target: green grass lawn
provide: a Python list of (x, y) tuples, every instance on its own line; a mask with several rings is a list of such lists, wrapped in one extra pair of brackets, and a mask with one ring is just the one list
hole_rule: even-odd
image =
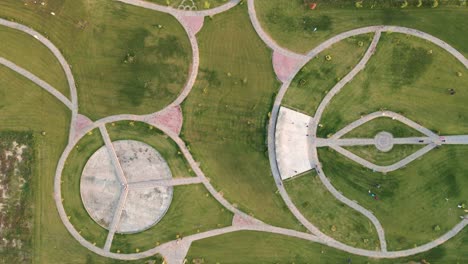
[(368, 146), (358, 146), (346, 147), (344, 148), (360, 157), (377, 165), (386, 166), (391, 165), (399, 161), (412, 154), (420, 149), (426, 145), (394, 145), (392, 149), (387, 152), (383, 152), (379, 150), (373, 145)]
[[(289, 108), (294, 109), (309, 115), (313, 116), (318, 106), (328, 91), (332, 89), (335, 84), (342, 78), (350, 72), (363, 56), (369, 45), (372, 39), (373, 34), (365, 34), (345, 39), (325, 50), (309, 62), (302, 68), (294, 78), (282, 102), (283, 105)], [(326, 55), (330, 55), (332, 58), (329, 62), (325, 58)]]
[(373, 138), (380, 132), (388, 132), (392, 134), (394, 138), (409, 137), (415, 137), (426, 136), (409, 126), (398, 121), (393, 120), (390, 118), (380, 117), (367, 122), (360, 126), (354, 129), (342, 136), (342, 138)]
[(108, 231), (103, 228), (90, 217), (83, 204), (80, 192), (81, 174), (89, 158), (100, 148), (104, 145), (99, 129), (95, 129), (83, 137), (72, 151), (68, 157), (62, 175), (62, 193), (63, 205), (71, 223), (80, 234), (85, 239), (99, 247), (104, 247), (105, 241), (107, 237)]
[(248, 213), (270, 224), (303, 230), (286, 207), (276, 190), (268, 161), (266, 139), (268, 114), (271, 109), (275, 94), (280, 85), (275, 79), (271, 62), (271, 52), (261, 41), (251, 26), (248, 16), (246, 5), (240, 5), (228, 11), (206, 20), (203, 29), (198, 35), (201, 60), (199, 77), (191, 93), (183, 104), (184, 120), (182, 135), (188, 144), (196, 160), (201, 163), (201, 168), (217, 190), (223, 193), (226, 199)]
[[(420, 263), (425, 260), (429, 263), (447, 263), (460, 264), (468, 262), (468, 230), (466, 229), (458, 235), (442, 245), (427, 252), (410, 257), (398, 259), (372, 259), (359, 256), (355, 256), (326, 246), (298, 239), (272, 234), (245, 231), (228, 234), (216, 237), (194, 242), (188, 254), (189, 263), (241, 263), (245, 264), (270, 263), (303, 263), (326, 264), (348, 263), (349, 258), (353, 263), (374, 264), (407, 264)], [(203, 260), (205, 262), (191, 262), (194, 260), (199, 261)]]
[(59, 62), (48, 48), (47, 48), (33, 37), (20, 31), (1, 26), (0, 27), (0, 38), (2, 41), (2, 45), (0, 49), (0, 56), (12, 62), (34, 74), (52, 86), (67, 97), (70, 98), (70, 92), (67, 80), (64, 72)]
[(160, 244), (177, 239), (178, 236), (182, 237), (197, 233), (206, 231), (231, 225), (233, 215), (222, 206), (209, 194), (202, 184), (193, 185), (179, 186), (174, 187), (174, 192), (173, 199), (168, 211), (159, 223), (147, 230), (140, 233), (132, 234), (116, 234), (114, 238), (111, 250), (114, 252), (119, 251), (122, 253), (134, 253), (138, 250), (143, 251), (153, 248)]
[[(27, 1), (29, 5), (24, 5), (23, 1), (5, 0), (0, 2), (0, 17), (14, 20), (32, 27), (46, 36), (60, 49), (70, 65), (77, 83), (80, 108), (80, 112), (93, 119), (121, 113), (147, 114), (159, 110), (175, 99), (184, 86), (187, 79), (191, 57), (191, 48), (186, 34), (181, 25), (170, 15), (127, 5), (113, 1), (87, 1), (81, 0), (73, 1), (49, 0), (43, 7), (40, 2)], [(35, 55), (37, 51), (29, 51)]]
[[(319, 158), (323, 165), (324, 171), (330, 179), (332, 184), (347, 197), (352, 200), (356, 200), (359, 204), (372, 211), (382, 224), (386, 234), (389, 250), (395, 250), (411, 248), (415, 245), (422, 245), (440, 236), (449, 230), (460, 221), (459, 216), (465, 214), (462, 210), (457, 208), (457, 203), (466, 202), (467, 191), (462, 187), (468, 184), (466, 156), (468, 152), (468, 146), (446, 146), (433, 150), (418, 160), (412, 162), (404, 168), (385, 174), (373, 172), (333, 151), (326, 149), (319, 149)], [(367, 194), (369, 189), (378, 196), (380, 200), (375, 200)], [(440, 227), (439, 231), (435, 230), (436, 225)], [(376, 184), (380, 184), (380, 188), (376, 188)]]
[(338, 201), (323, 185), (315, 171), (311, 171), (285, 182), (284, 184), (292, 200), (300, 211), (303, 213), (306, 218), (324, 233), (346, 244), (351, 246), (373, 250), (380, 248), (379, 241), (373, 225), (365, 216)]
[[(409, 27), (424, 31), (446, 41), (464, 54), (468, 54), (468, 28), (464, 26), (468, 12), (468, 7), (462, 7), (455, 5), (445, 5), (441, 0), (438, 8), (431, 8), (427, 6), (416, 8), (413, 3), (418, 1), (411, 1), (411, 6), (404, 9), (399, 8), (399, 1), (393, 1), (398, 6), (390, 8), (387, 4), (391, 1), (363, 1), (365, 5), (362, 9), (354, 6), (355, 1), (317, 1), (319, 4), (316, 10), (312, 11), (305, 8), (302, 0), (287, 1), (281, 0), (256, 0), (255, 4), (258, 17), (264, 29), (282, 46), (298, 52), (306, 52), (326, 40), (342, 32), (361, 27), (376, 25), (395, 25)], [(381, 4), (386, 2), (385, 6), (377, 6), (371, 9), (370, 5), (377, 2)], [(317, 32), (312, 30), (317, 27)]]
[[(429, 129), (442, 134), (466, 134), (468, 130), (468, 86), (468, 70), (452, 56), (435, 45), (414, 37), (394, 33), (392, 34), (384, 33), (374, 55), (363, 70), (335, 96), (325, 110), (321, 122), (325, 126), (318, 129), (318, 134), (322, 137), (335, 132), (356, 120), (362, 115), (384, 109), (397, 112)], [(457, 93), (453, 96), (448, 93), (452, 87)], [(461, 77), (457, 77), (457, 72), (463, 73)]]
[(166, 135), (157, 129), (147, 124), (140, 122), (122, 121), (120, 122), (111, 123), (106, 125), (109, 135), (112, 141), (123, 140), (134, 140), (143, 142), (150, 145), (162, 155), (168, 164), (174, 178), (187, 177), (196, 176), (183, 156), (175, 142), (174, 142)]
[[(2, 131), (12, 131), (32, 133), (34, 142), (34, 151), (31, 188), (33, 197), (34, 218), (33, 233), (33, 263), (61, 263), (65, 259), (70, 263), (80, 264), (85, 262), (92, 263), (119, 263), (114, 261), (97, 256), (78, 244), (75, 239), (71, 237), (59, 218), (53, 197), (53, 184), (57, 162), (68, 140), (68, 129), (70, 118), (69, 110), (51, 95), (21, 76), (2, 66), (0, 70), (0, 119)], [(45, 136), (41, 135), (42, 131), (46, 132)]]
[[(193, 0), (193, 4), (194, 3), (197, 10), (208, 9), (213, 8), (219, 6), (228, 2), (228, 0)], [(147, 1), (156, 3), (161, 5), (165, 5), (177, 8), (184, 2), (184, 0), (147, 0)], [(185, 0), (185, 3), (183, 5), (192, 7), (192, 1), (189, 0)]]

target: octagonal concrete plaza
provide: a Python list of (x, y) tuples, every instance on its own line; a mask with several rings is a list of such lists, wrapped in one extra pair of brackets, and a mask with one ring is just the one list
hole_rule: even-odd
[[(94, 221), (106, 229), (110, 229), (111, 224), (120, 207), (121, 213), (116, 230), (119, 233), (136, 233), (149, 228), (155, 224), (162, 218), (169, 207), (172, 199), (173, 187), (149, 185), (145, 187), (146, 182), (171, 179), (172, 175), (166, 161), (154, 148), (144, 143), (131, 140), (121, 140), (112, 143), (115, 153), (120, 164), (114, 166), (111, 155), (105, 145), (93, 154), (86, 164), (81, 177), (80, 190), (82, 201), (87, 211)], [(126, 182), (121, 181), (116, 170), (120, 166), (123, 172)]]

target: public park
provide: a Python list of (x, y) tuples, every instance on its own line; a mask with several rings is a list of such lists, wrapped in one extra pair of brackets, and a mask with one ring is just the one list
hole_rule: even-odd
[(342, 263), (391, 264), (468, 263), (468, 79), (468, 3), (464, 0), (105, 0), (1, 0), (0, 11), (0, 263), (152, 264), (217, 263)]

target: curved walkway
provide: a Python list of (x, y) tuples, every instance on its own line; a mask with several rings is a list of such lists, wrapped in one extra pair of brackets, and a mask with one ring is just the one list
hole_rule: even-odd
[(165, 6), (150, 2), (141, 0), (115, 0), (120, 2), (153, 10), (170, 14), (174, 16), (201, 16), (203, 17), (208, 16), (212, 16), (226, 11), (238, 4), (242, 0), (231, 0), (225, 4), (211, 9), (194, 11), (190, 10), (183, 10), (174, 8), (169, 6)]
[(28, 27), (21, 24), (3, 19), (0, 18), (0, 25), (3, 26), (18, 30), (32, 36), (39, 41), (49, 49), (58, 60), (62, 67), (65, 73), (68, 83), (69, 87), (72, 106), (72, 113), (70, 129), (69, 141), (72, 141), (75, 135), (74, 134), (75, 132), (73, 128), (78, 114), (78, 103), (76, 86), (74, 78), (69, 65), (57, 47), (45, 37), (38, 32)]
[(4, 58), (0, 57), (0, 65), (2, 65), (12, 70), (33, 82), (48, 92), (55, 97), (64, 104), (71, 110), (73, 110), (73, 106), (72, 102), (61, 93), (49, 84), (44, 81), (35, 75), (21, 67), (8, 60)]
[(373, 39), (368, 49), (361, 60), (359, 62), (350, 72), (335, 85), (325, 97), (318, 107), (314, 118), (309, 126), (309, 134), (314, 142), (311, 142), (311, 152), (312, 156), (309, 156), (310, 160), (315, 164), (317, 172), (322, 182), (325, 186), (338, 200), (359, 212), (368, 218), (373, 224), (376, 229), (380, 243), (380, 247), (383, 252), (387, 252), (387, 245), (383, 228), (377, 218), (368, 210), (347, 198), (335, 189), (325, 175), (322, 169), (318, 158), (315, 140), (318, 123), (325, 108), (334, 96), (363, 69), (375, 51), (381, 35), (381, 31), (376, 31)]
[[(133, 254), (120, 254), (109, 252), (112, 234), (110, 234), (104, 248), (98, 248), (87, 241), (77, 232), (69, 221), (62, 203), (61, 192), (61, 175), (66, 160), (79, 138), (67, 145), (58, 163), (54, 183), (54, 197), (60, 217), (69, 232), (81, 245), (98, 254), (111, 258), (132, 260), (150, 256), (159, 253), (171, 257), (168, 263), (180, 263), (185, 256), (191, 243), (197, 240), (242, 230), (246, 230), (268, 232), (286, 235), (320, 243), (354, 254), (377, 258), (395, 258), (407, 256), (423, 252), (433, 248), (451, 238), (463, 229), (468, 223), (466, 218), (451, 230), (438, 239), (419, 247), (408, 250), (390, 252), (386, 252), (385, 240), (380, 239), (382, 251), (372, 251), (351, 247), (341, 243), (323, 234), (303, 217), (291, 201), (283, 186), (277, 170), (274, 158), (274, 128), (280, 104), (292, 78), (288, 78), (284, 83), (275, 101), (269, 126), (268, 140), (271, 164), (276, 183), (284, 200), (295, 216), (312, 232), (316, 235), (270, 226), (244, 213), (232, 205), (212, 186), (195, 161), (181, 138), (169, 129), (160, 125), (156, 127), (164, 132), (177, 144), (199, 179), (218, 202), (235, 214), (236, 221), (233, 226), (214, 230), (186, 237), (181, 240), (173, 241), (144, 252)], [(198, 46), (195, 35), (187, 24), (183, 22), (183, 18), (189, 16), (212, 16), (229, 9), (237, 4), (241, 0), (232, 0), (225, 5), (210, 10), (198, 11), (184, 11), (172, 8), (160, 6), (139, 0), (116, 0), (121, 2), (171, 14), (180, 21), (187, 33), (192, 46), (193, 54), (193, 62), (189, 79), (184, 89), (179, 96), (170, 106), (179, 105), (190, 92), (198, 72)], [(296, 74), (310, 58), (315, 56), (321, 51), (333, 44), (348, 37), (365, 33), (376, 32), (373, 44), (377, 42), (380, 31), (388, 30), (405, 33), (428, 38), (430, 35), (415, 30), (397, 27), (376, 26), (358, 29), (342, 33), (321, 44), (306, 55), (298, 55), (280, 47), (264, 32), (256, 19), (256, 15), (253, 4), (253, 0), (249, 0), (249, 14), (255, 28), (264, 41), (270, 41), (269, 46), (286, 55), (302, 60), (291, 74)], [(66, 74), (70, 86), (73, 110), (72, 127), (78, 111), (75, 83), (69, 67), (64, 58), (53, 44), (34, 30), (16, 23), (0, 19), (0, 25), (5, 25), (25, 32), (35, 37), (50, 49), (59, 60)], [(84, 129), (83, 135), (95, 128), (104, 126), (106, 123), (124, 120), (146, 121), (147, 116), (131, 115), (119, 115), (104, 118), (93, 123)], [(463, 56), (443, 41), (431, 36), (435, 43), (456, 56)], [(465, 58), (458, 57), (464, 65), (468, 65)], [(371, 46), (368, 53), (372, 53), (375, 46)], [(73, 126), (70, 132), (71, 138), (74, 132)]]
[[(390, 172), (403, 167), (422, 156), (431, 150), (438, 146), (446, 144), (454, 145), (457, 144), (468, 144), (468, 135), (444, 136), (439, 136), (430, 130), (411, 120), (397, 113), (389, 111), (378, 111), (362, 117), (358, 120), (353, 122), (327, 139), (321, 138), (314, 138), (315, 147), (322, 147), (326, 146), (331, 148), (350, 159), (372, 170), (380, 172)], [(361, 139), (351, 138), (341, 139), (341, 137), (356, 128), (374, 119), (381, 117), (391, 118), (403, 123), (427, 136), (425, 137), (397, 138), (391, 138), (389, 143), (392, 145), (395, 144), (411, 144), (428, 145), (421, 149), (399, 161), (394, 164), (387, 166), (382, 166), (376, 165), (341, 147), (344, 146), (376, 145), (375, 139)]]
[[(281, 102), (292, 80), (291, 76), (282, 86), (276, 98), (272, 109), (270, 121), (268, 129), (268, 144), (270, 163), (273, 175), (279, 191), (283, 199), (290, 210), (301, 223), (308, 229), (320, 238), (324, 236), (320, 231), (307, 220), (292, 202), (283, 185), (276, 162), (275, 139), (275, 129)], [(324, 50), (334, 44), (349, 37), (362, 34), (375, 32), (378, 34), (383, 31), (390, 31), (408, 34), (430, 40), (437, 45), (443, 48), (457, 58), (460, 62), (466, 66), (468, 65), (468, 60), (462, 55), (445, 42), (426, 33), (408, 28), (391, 26), (371, 26), (357, 29), (342, 33), (324, 42), (312, 50), (307, 55), (308, 59), (299, 64), (291, 74), (293, 76), (311, 59)], [(459, 224), (442, 237), (424, 245), (410, 250), (391, 252), (385, 252), (386, 241), (384, 239), (384, 232), (375, 216), (354, 202), (341, 195), (330, 183), (323, 173), (319, 173), (322, 181), (337, 199), (364, 213), (373, 222), (377, 229), (383, 252), (380, 253), (379, 257), (401, 257), (423, 252), (440, 244), (442, 240), (446, 240), (455, 235), (466, 225), (466, 218)], [(318, 172), (322, 172), (315, 148), (311, 148), (310, 159), (316, 164)], [(332, 97), (328, 96), (323, 103), (322, 109), (318, 110), (313, 122), (317, 125), (325, 106)], [(333, 89), (332, 94), (336, 94), (344, 85)], [(308, 133), (315, 139), (316, 133)], [(359, 69), (354, 68), (355, 73), (349, 76), (354, 76)], [(338, 249), (346, 250), (341, 247)], [(355, 255), (360, 253), (353, 252)], [(371, 46), (369, 50), (373, 51)], [(345, 81), (351, 80), (351, 78)]]
[[(175, 141), (189, 162), (190, 165), (197, 175), (200, 180), (215, 198), (229, 210), (235, 214), (235, 218), (242, 219), (240, 224), (233, 223), (233, 226), (209, 231), (185, 237), (183, 239), (172, 241), (156, 247), (147, 251), (133, 254), (120, 254), (109, 252), (108, 249), (110, 243), (104, 248), (99, 248), (84, 239), (73, 227), (68, 218), (61, 202), (61, 174), (67, 157), (74, 148), (74, 144), (68, 144), (59, 161), (54, 182), (54, 198), (56, 202), (60, 217), (67, 229), (80, 244), (90, 250), (102, 256), (118, 259), (127, 260), (133, 260), (148, 257), (158, 253), (163, 255), (170, 264), (175, 263), (182, 263), (191, 243), (198, 240), (206, 238), (238, 231), (257, 231), (281, 234), (323, 244), (341, 250), (354, 254), (375, 258), (396, 258), (408, 256), (423, 252), (435, 247), (441, 244), (457, 234), (468, 224), (468, 219), (465, 219), (451, 230), (438, 239), (414, 249), (391, 252), (386, 252), (365, 250), (349, 246), (336, 241), (324, 235), (315, 235), (277, 227), (271, 226), (245, 214), (227, 202), (212, 186), (201, 171), (189, 152), (183, 141), (173, 132), (166, 128), (158, 126), (157, 128), (166, 133), (169, 137)], [(94, 129), (107, 123), (127, 120), (144, 121), (144, 116), (126, 115), (119, 115), (105, 118), (97, 121), (87, 128), (84, 134)]]
[(299, 54), (284, 48), (283, 48), (274, 41), (263, 29), (259, 20), (256, 13), (254, 0), (248, 0), (248, 11), (251, 22), (254, 28), (258, 35), (264, 42), (266, 44), (274, 51), (276, 51), (280, 53), (289, 57), (302, 60), (306, 57), (304, 54)]

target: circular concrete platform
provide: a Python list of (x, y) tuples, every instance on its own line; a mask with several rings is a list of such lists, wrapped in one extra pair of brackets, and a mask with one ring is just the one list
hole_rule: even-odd
[(387, 132), (380, 132), (375, 136), (374, 141), (375, 139), (375, 145), (377, 149), (383, 152), (387, 152), (391, 150), (393, 147), (393, 136), (391, 133)]
[[(172, 186), (158, 186), (156, 181), (172, 179), (172, 175), (166, 161), (154, 148), (144, 143), (130, 140), (113, 141), (113, 147), (119, 163), (124, 175), (125, 182), (121, 181), (108, 150), (105, 145), (93, 154), (86, 164), (81, 177), (80, 188), (81, 197), (86, 210), (93, 220), (103, 227), (109, 229), (117, 210), (123, 209), (116, 229), (117, 233), (136, 233), (147, 229), (159, 222), (169, 208), (172, 198), (173, 190)], [(123, 207), (119, 207), (119, 201), (124, 194), (122, 203)], [(139, 187), (132, 188), (133, 184)], [(128, 193), (124, 195), (127, 188)]]

